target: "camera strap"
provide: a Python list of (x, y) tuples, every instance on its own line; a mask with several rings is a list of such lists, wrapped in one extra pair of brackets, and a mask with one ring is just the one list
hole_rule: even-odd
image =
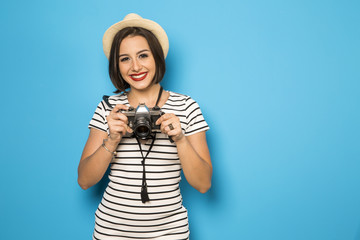
[(150, 146), (145, 156), (142, 150), (141, 144), (140, 140), (136, 137), (136, 139), (138, 143), (142, 157), (142, 165), (143, 169), (142, 180), (141, 195), (141, 199), (142, 203), (144, 203), (148, 201), (150, 201), (148, 194), (147, 187), (146, 179), (145, 162), (146, 159), (149, 154), (150, 153), (155, 141), (156, 137), (156, 132), (155, 132)]
[(155, 107), (158, 107), (158, 104), (162, 95), (163, 89), (162, 85), (161, 87), (160, 85), (160, 91), (159, 89), (158, 97), (156, 102)]
[[(142, 157), (142, 165), (143, 169), (142, 180), (141, 195), (141, 199), (142, 203), (144, 203), (148, 201), (150, 201), (148, 194), (147, 187), (146, 176), (145, 165), (145, 161), (147, 157), (151, 151), (152, 148), (156, 139), (156, 132), (154, 132), (154, 135), (149, 135), (152, 137), (152, 141), (150, 146), (145, 156), (142, 150), (141, 143), (138, 137), (136, 137), (136, 139), (138, 143)], [(158, 107), (158, 104), (160, 100), (163, 91), (163, 87), (161, 85), (159, 90), (158, 97), (156, 102), (155, 107)]]

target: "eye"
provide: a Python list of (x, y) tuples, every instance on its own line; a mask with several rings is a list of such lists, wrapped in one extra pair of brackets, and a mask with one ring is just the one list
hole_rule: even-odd
[(130, 58), (128, 57), (122, 57), (124, 58), (120, 58), (120, 62), (125, 62), (130, 60)]
[(148, 56), (148, 54), (144, 53), (143, 53), (139, 55), (139, 58), (147, 58)]

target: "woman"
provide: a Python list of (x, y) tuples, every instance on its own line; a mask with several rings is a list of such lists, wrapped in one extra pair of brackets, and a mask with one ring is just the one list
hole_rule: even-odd
[[(198, 104), (188, 96), (162, 90), (160, 84), (165, 72), (165, 60), (168, 50), (168, 39), (164, 30), (156, 23), (134, 14), (129, 14), (121, 21), (110, 27), (105, 33), (103, 40), (104, 51), (109, 60), (109, 74), (118, 94), (100, 102), (89, 125), (90, 133), (79, 164), (78, 173), (78, 183), (85, 190), (100, 181), (110, 164), (109, 182), (95, 215), (95, 227), (93, 239), (189, 239), (187, 211), (183, 206), (179, 186), (181, 169), (189, 184), (204, 194), (211, 186), (212, 166), (205, 133), (209, 128), (204, 119)], [(131, 107), (136, 108), (140, 104), (144, 104), (150, 109), (158, 105), (165, 114), (158, 114), (155, 123), (159, 131), (152, 130), (148, 137), (140, 137), (134, 133), (134, 126), (130, 127), (127, 112), (135, 112)]]

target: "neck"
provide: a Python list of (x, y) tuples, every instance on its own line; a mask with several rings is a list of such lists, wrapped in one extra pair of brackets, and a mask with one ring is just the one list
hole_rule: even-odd
[(157, 97), (158, 99), (158, 95), (160, 88), (160, 84), (155, 84), (148, 88), (143, 90), (131, 89), (128, 94), (128, 100), (130, 104), (131, 105), (135, 107), (138, 106), (139, 103), (144, 103), (149, 107), (154, 107), (156, 103)]

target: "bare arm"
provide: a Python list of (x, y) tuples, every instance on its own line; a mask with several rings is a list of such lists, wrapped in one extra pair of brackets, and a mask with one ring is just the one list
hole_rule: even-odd
[(184, 174), (189, 184), (199, 191), (199, 192), (204, 193), (211, 187), (212, 167), (210, 155), (207, 144), (205, 132), (200, 132), (189, 136), (185, 136), (182, 131), (181, 126), (179, 119), (176, 115), (172, 114), (164, 114), (157, 122), (157, 124), (161, 124), (161, 131), (171, 136), (175, 143), (177, 147), (178, 153)]
[[(101, 146), (103, 142), (103, 139), (108, 139), (107, 133), (100, 130), (95, 129), (91, 129), (88, 139), (83, 151), (78, 168), (78, 182), (82, 189), (87, 189), (94, 185), (101, 180), (107, 169), (111, 161), (113, 154), (109, 152)], [(110, 151), (114, 152), (117, 147), (107, 142), (106, 146)]]
[[(91, 129), (88, 139), (83, 151), (78, 168), (78, 182), (82, 189), (87, 189), (100, 181), (105, 173), (113, 157), (113, 153), (116, 149), (123, 136), (127, 131), (131, 131), (127, 125), (127, 117), (121, 113), (117, 112), (121, 109), (127, 109), (128, 107), (119, 104), (114, 107), (107, 119), (110, 134), (109, 135), (107, 133), (97, 129)], [(106, 138), (105, 147), (102, 146), (104, 138), (105, 140)]]
[(191, 185), (200, 192), (204, 193), (211, 187), (212, 167), (210, 156), (206, 140), (206, 132), (201, 132), (189, 136), (185, 136), (180, 140), (176, 141), (179, 156), (183, 170), (185, 176), (190, 185)]

